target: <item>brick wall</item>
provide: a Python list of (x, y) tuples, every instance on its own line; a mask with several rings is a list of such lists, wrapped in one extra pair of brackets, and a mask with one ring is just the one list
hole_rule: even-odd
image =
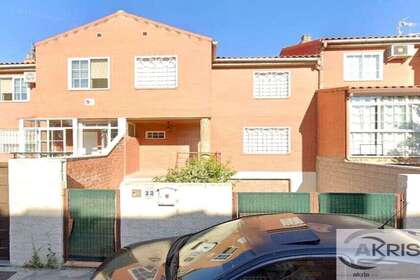
[(342, 159), (325, 157), (317, 157), (317, 191), (320, 192), (405, 192), (405, 187), (400, 181), (399, 174), (420, 174), (420, 167), (412, 167), (391, 165), (355, 162), (346, 161)]
[(114, 148), (108, 156), (68, 159), (67, 164), (67, 187), (70, 188), (109, 189), (118, 189), (121, 182), (124, 176), (124, 163), (125, 143), (123, 138)]

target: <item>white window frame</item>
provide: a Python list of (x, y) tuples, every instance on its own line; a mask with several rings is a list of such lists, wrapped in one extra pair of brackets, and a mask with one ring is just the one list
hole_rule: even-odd
[[(165, 140), (166, 138), (166, 131), (145, 131), (145, 139), (150, 140)], [(164, 137), (162, 138), (157, 138), (149, 137), (148, 134), (151, 133), (163, 133)]]
[[(382, 149), (379, 149), (383, 152), (378, 154), (370, 153), (365, 154), (361, 153), (353, 153), (352, 135), (363, 134), (372, 134), (377, 136), (382, 135), (382, 142), (383, 140), (384, 134), (404, 134), (406, 135), (416, 133), (420, 133), (420, 130), (413, 129), (409, 129), (401, 128), (403, 129), (393, 128), (381, 128), (381, 127), (374, 129), (365, 128), (361, 129), (354, 129), (352, 125), (353, 123), (353, 112), (355, 106), (360, 106), (360, 107), (369, 106), (376, 106), (377, 108), (389, 105), (394, 106), (394, 105), (406, 107), (405, 112), (406, 119), (410, 119), (410, 110), (408, 110), (408, 105), (419, 105), (420, 107), (420, 102), (409, 102), (409, 96), (403, 96), (405, 101), (398, 104), (388, 101), (374, 101), (357, 104), (353, 106), (351, 98), (349, 101), (349, 108), (350, 112), (349, 117), (348, 144), (349, 156), (354, 158), (361, 157), (384, 158), (407, 157), (419, 157), (420, 155), (410, 155), (405, 153), (405, 151), (400, 155), (390, 155), (384, 154), (384, 149), (383, 147), (384, 143), (380, 144), (381, 143), (371, 144), (378, 146), (382, 145)], [(381, 119), (381, 115), (375, 115), (375, 121), (380, 124)], [(396, 97), (394, 96), (384, 96), (387, 97)], [(367, 96), (370, 97), (377, 97), (375, 96)], [(382, 96), (376, 96), (379, 97), (384, 97)]]
[[(178, 56), (179, 55), (151, 55), (145, 56), (141, 55), (139, 56), (135, 56), (134, 59), (133, 69), (134, 74), (134, 78), (133, 80), (135, 89), (174, 89), (178, 88), (178, 83), (179, 79), (178, 74), (179, 76), (178, 70), (179, 72), (178, 61), (179, 63)], [(140, 58), (175, 58), (176, 63), (176, 67), (175, 69), (176, 73), (175, 78), (176, 79), (175, 86), (168, 87), (166, 86), (137, 86), (136, 83), (136, 76), (137, 78), (136, 71), (136, 67), (137, 59), (139, 59)]]
[[(252, 155), (288, 155), (290, 154), (292, 149), (291, 136), (291, 131), (292, 131), (291, 127), (285, 126), (248, 126), (243, 128), (242, 137), (242, 150), (243, 154)], [(244, 138), (246, 129), (287, 129), (288, 131), (288, 149), (286, 153), (282, 152), (247, 152), (245, 148)]]
[[(291, 94), (291, 82), (292, 80), (291, 75), (291, 71), (289, 70), (263, 70), (259, 71), (253, 71), (253, 85), (252, 83), (253, 97), (255, 99), (285, 99), (290, 98)], [(255, 78), (257, 73), (274, 73), (272, 72), (279, 73), (287, 73), (288, 75), (288, 83), (287, 96), (256, 96), (254, 89), (255, 82)]]
[[(103, 57), (74, 57), (68, 58), (67, 69), (67, 84), (68, 90), (73, 91), (99, 91), (108, 90), (111, 88), (110, 69), (111, 59), (108, 55)], [(107, 59), (108, 64), (107, 67), (108, 77), (107, 75), (108, 83), (108, 87), (106, 88), (92, 88), (91, 81), (91, 60), (93, 60), (94, 59)], [(88, 60), (88, 87), (84, 88), (73, 88), (72, 83), (72, 62), (75, 61), (79, 61), (82, 60)]]
[(15, 100), (13, 99), (15, 94), (14, 89), (14, 80), (16, 79), (20, 79), (20, 78), (24, 80), (24, 75), (0, 75), (0, 79), (12, 79), (12, 100), (0, 100), (0, 103), (18, 103), (29, 102), (31, 98), (30, 93), (31, 93), (31, 89), (28, 85), (27, 88), (27, 99), (23, 100)]
[[(383, 51), (373, 51), (369, 52), (345, 52), (343, 55), (343, 80), (347, 82), (368, 81), (379, 81), (383, 80), (383, 73), (384, 59), (384, 55)], [(362, 62), (363, 60), (363, 56), (368, 55), (379, 55), (379, 77), (375, 79), (366, 79), (362, 77), (358, 79), (353, 79), (349, 78), (347, 67), (347, 57), (350, 56), (354, 56), (357, 55), (361, 55), (362, 57)], [(363, 61), (362, 63), (362, 68), (363, 66)], [(363, 72), (362, 70), (362, 74), (363, 76)]]

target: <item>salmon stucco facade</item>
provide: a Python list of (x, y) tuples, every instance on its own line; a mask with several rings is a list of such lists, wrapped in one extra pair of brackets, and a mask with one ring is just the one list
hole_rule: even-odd
[[(236, 191), (248, 190), (251, 184), (256, 191), (315, 191), (317, 182), (317, 158), (327, 157), (343, 160), (370, 161), (384, 161), (397, 158), (416, 163), (420, 152), (420, 70), (419, 36), (397, 36), (312, 39), (305, 35), (299, 44), (284, 48), (277, 57), (217, 57), (217, 42), (211, 38), (120, 11), (111, 15), (36, 43), (27, 60), (17, 63), (0, 63), (0, 162), (15, 157), (67, 157), (73, 186), (79, 188), (117, 188), (120, 181), (136, 178), (150, 179), (163, 174), (170, 168), (183, 166), (187, 160), (201, 154), (213, 154), (235, 170)], [(100, 165), (102, 172), (116, 174), (108, 180), (95, 181), (99, 175), (91, 168), (92, 174), (87, 174), (85, 166)]]

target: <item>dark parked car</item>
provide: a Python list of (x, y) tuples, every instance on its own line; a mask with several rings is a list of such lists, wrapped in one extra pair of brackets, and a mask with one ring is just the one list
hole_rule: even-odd
[(366, 220), (348, 216), (317, 214), (276, 214), (267, 215), (250, 216), (220, 224), (197, 233), (176, 238), (156, 240), (134, 244), (124, 248), (112, 258), (104, 262), (97, 270), (92, 279), (98, 280), (109, 279), (132, 279), (136, 280), (145, 279), (184, 279), (188, 280), (223, 279), (320, 279), (324, 280), (336, 279), (336, 229), (356, 228), (363, 229), (373, 229), (379, 226)]

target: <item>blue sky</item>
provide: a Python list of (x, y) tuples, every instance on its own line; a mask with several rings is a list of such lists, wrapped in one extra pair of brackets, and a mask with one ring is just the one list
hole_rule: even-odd
[(281, 47), (296, 43), (302, 34), (308, 33), (315, 37), (363, 35), (395, 35), (397, 22), (404, 17), (409, 17), (410, 21), (417, 22), (418, 26), (412, 29), (413, 32), (420, 32), (420, 0), (286, 0), (128, 0), (14, 0), (12, 1), (2, 1), (2, 8), (0, 12), (0, 61), (20, 61), (31, 47), (32, 43), (112, 13), (120, 9), (195, 32), (210, 36), (219, 42), (218, 55), (222, 56), (263, 55), (276, 55)]

